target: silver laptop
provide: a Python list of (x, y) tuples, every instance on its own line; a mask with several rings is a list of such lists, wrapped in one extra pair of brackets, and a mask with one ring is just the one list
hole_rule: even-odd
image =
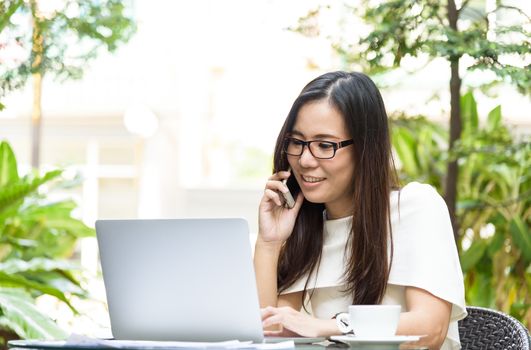
[(166, 220), (99, 220), (95, 223), (110, 317), (112, 333), (115, 339), (130, 340), (215, 341), (236, 339), (241, 340), (264, 341), (247, 223), (244, 219), (170, 219)]

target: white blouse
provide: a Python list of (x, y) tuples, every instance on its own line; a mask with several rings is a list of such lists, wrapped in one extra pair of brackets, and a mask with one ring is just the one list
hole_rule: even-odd
[[(402, 311), (406, 311), (405, 296), (405, 286), (411, 286), (420, 288), (452, 304), (451, 317), (447, 336), (441, 349), (460, 349), (460, 345), (457, 321), (466, 317), (463, 277), (447, 207), (444, 201), (434, 188), (428, 185), (413, 182), (403, 187), (401, 191), (393, 191), (390, 196), (391, 223), (394, 247), (393, 258), (387, 287), (382, 304), (398, 304), (402, 306)], [(335, 220), (326, 220), (324, 224), (324, 243), (321, 260), (317, 273), (313, 273), (308, 284), (312, 314), (318, 318), (329, 319), (339, 312), (345, 312), (352, 303), (352, 297), (341, 292), (345, 285), (343, 280), (345, 263), (344, 251), (351, 227), (352, 216)], [(286, 294), (303, 290), (307, 277), (305, 276), (281, 293)]]

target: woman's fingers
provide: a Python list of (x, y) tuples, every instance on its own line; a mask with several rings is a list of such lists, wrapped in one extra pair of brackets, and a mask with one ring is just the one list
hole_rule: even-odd
[(283, 337), (285, 332), (284, 330), (272, 331), (264, 330), (264, 336), (269, 337)]
[(273, 325), (278, 324), (284, 325), (287, 318), (291, 315), (297, 312), (293, 309), (289, 307), (282, 307), (278, 308), (272, 307), (267, 307), (261, 310), (262, 323), (264, 328), (266, 328)]
[(266, 189), (270, 189), (278, 191), (284, 193), (288, 192), (289, 190), (287, 186), (288, 185), (286, 185), (280, 181), (270, 180), (268, 180), (266, 184)]
[[(287, 171), (282, 171), (272, 175), (266, 183), (265, 189), (264, 191), (266, 199), (274, 202), (278, 206), (284, 206), (285, 200), (283, 194), (289, 192), (289, 188), (281, 180), (286, 179), (290, 176), (291, 172)], [(298, 206), (302, 205), (302, 201)]]
[[(290, 307), (281, 307), (277, 308), (273, 307), (268, 307), (262, 310), (262, 323), (263, 327), (267, 332), (266, 334), (274, 335), (275, 334), (280, 336), (283, 335), (291, 334), (308, 337), (314, 337), (319, 335), (320, 329), (323, 329), (322, 321), (313, 317), (296, 310)], [(281, 326), (280, 330), (266, 329), (273, 326)]]
[(263, 319), (262, 324), (263, 328), (266, 328), (275, 325), (279, 324), (283, 325), (284, 315), (280, 314), (276, 314)]
[(264, 336), (269, 337), (291, 337), (300, 336), (300, 335), (287, 329), (283, 328), (282, 330), (273, 331), (269, 330), (264, 330)]
[(272, 201), (278, 206), (282, 206), (283, 204), (282, 200), (280, 199), (280, 195), (275, 191), (270, 189), (266, 189), (264, 192), (264, 196), (271, 201)]
[(271, 306), (267, 306), (267, 307), (260, 309), (261, 317), (262, 321), (263, 320), (273, 314), (274, 314), (276, 308), (275, 308)]
[(289, 177), (291, 174), (291, 172), (289, 171), (279, 171), (268, 178), (268, 180), (279, 181), (289, 178)]

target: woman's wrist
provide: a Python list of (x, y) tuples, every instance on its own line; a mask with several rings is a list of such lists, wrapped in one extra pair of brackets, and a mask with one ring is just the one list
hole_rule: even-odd
[(262, 238), (260, 234), (258, 234), (258, 235), (255, 246), (257, 248), (264, 249), (272, 251), (278, 251), (282, 248), (283, 242), (284, 241), (266, 241)]
[(255, 246), (254, 254), (255, 270), (257, 264), (263, 266), (269, 266), (274, 269), (276, 275), (277, 265), (281, 250), (282, 246), (282, 243), (264, 241), (258, 236)]
[(342, 335), (342, 333), (337, 326), (336, 320), (334, 319), (319, 319), (320, 323), (318, 334), (315, 336), (322, 337), (328, 337), (336, 335)]

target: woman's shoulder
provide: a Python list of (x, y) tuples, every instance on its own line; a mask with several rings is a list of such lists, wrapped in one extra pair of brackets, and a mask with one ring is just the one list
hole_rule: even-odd
[(446, 207), (444, 200), (442, 197), (432, 185), (416, 182), (411, 182), (398, 190), (393, 192), (393, 195), (391, 201), (391, 205), (398, 205), (401, 207), (408, 206), (421, 207), (442, 206)]
[(425, 198), (429, 198), (440, 197), (440, 196), (436, 189), (432, 185), (418, 182), (410, 182), (399, 189), (400, 194), (404, 197)]
[(417, 225), (419, 221), (431, 220), (436, 221), (448, 219), (448, 209), (446, 203), (442, 197), (433, 186), (416, 182), (411, 182), (399, 190), (394, 192), (391, 198), (390, 205), (392, 220), (395, 224), (401, 223), (402, 224), (409, 223)]

